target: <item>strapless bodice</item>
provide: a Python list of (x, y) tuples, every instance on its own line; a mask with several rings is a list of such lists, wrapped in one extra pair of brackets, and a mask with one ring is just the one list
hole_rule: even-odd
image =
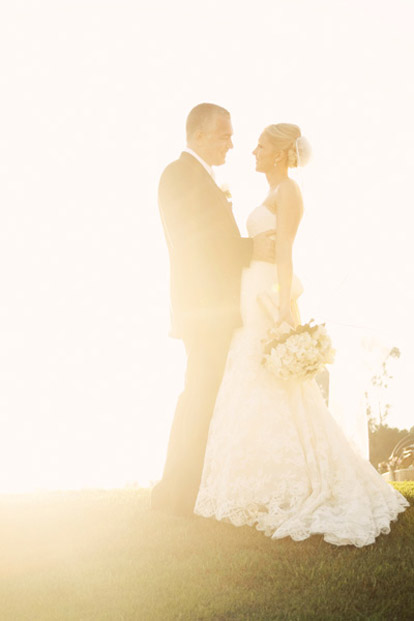
[(258, 234), (270, 230), (274, 230), (276, 227), (276, 214), (270, 211), (267, 205), (261, 204), (252, 211), (249, 215), (247, 219), (246, 225), (249, 237), (253, 237)]

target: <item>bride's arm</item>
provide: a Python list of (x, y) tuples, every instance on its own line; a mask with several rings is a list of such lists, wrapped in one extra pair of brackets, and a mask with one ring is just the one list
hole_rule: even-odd
[(276, 243), (276, 259), (279, 287), (280, 321), (286, 321), (292, 325), (296, 324), (292, 312), (291, 297), (291, 293), (293, 273), (293, 267), (292, 254), (293, 244), (303, 212), (302, 200), (299, 188), (293, 181), (289, 179), (281, 183), (278, 188), (275, 198), (275, 203), (277, 218)]

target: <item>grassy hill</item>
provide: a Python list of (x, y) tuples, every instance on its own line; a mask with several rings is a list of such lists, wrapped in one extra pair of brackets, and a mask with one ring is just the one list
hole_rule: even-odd
[[(414, 618), (414, 512), (412, 507), (400, 516), (389, 535), (380, 537), (375, 545), (360, 549), (330, 546), (317, 536), (298, 544), (288, 539), (273, 541), (250, 527), (237, 528), (211, 520), (176, 518), (148, 511), (149, 491), (117, 490), (108, 491), (61, 492), (22, 496), (0, 496), (0, 621), (74, 621), (197, 620), (344, 619), (401, 620)], [(414, 483), (394, 484), (414, 504)]]

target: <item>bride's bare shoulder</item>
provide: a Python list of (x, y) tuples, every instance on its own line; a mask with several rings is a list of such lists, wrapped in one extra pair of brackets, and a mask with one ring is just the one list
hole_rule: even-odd
[(277, 214), (278, 206), (282, 204), (284, 205), (288, 204), (292, 206), (295, 205), (301, 210), (303, 207), (301, 191), (299, 186), (296, 181), (290, 178), (285, 178), (275, 188), (270, 191), (264, 203), (275, 213)]
[(297, 182), (293, 179), (287, 177), (280, 182), (277, 187), (275, 191), (278, 195), (289, 196), (293, 198), (300, 196), (301, 198), (301, 193), (300, 188)]

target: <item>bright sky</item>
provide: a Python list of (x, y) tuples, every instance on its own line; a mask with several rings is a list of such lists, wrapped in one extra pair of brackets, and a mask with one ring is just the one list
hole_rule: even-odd
[[(2, 102), (0, 141), (0, 247), (1, 257), (0, 340), (0, 491), (91, 485), (116, 485), (159, 478), (175, 402), (183, 381), (184, 357), (180, 344), (168, 339), (168, 261), (156, 203), (157, 180), (164, 166), (179, 155), (183, 145), (186, 113), (200, 101), (214, 101), (232, 111), (235, 148), (218, 175), (230, 185), (237, 219), (243, 232), (247, 213), (264, 199), (266, 180), (255, 172), (251, 152), (264, 125), (282, 121), (298, 123), (313, 145), (314, 160), (303, 172), (305, 215), (296, 243), (295, 270), (305, 285), (302, 318), (326, 319), (337, 344), (364, 336), (380, 347), (398, 345), (403, 356), (394, 367), (390, 424), (405, 428), (414, 425), (410, 388), (414, 374), (413, 296), (414, 268), (412, 177), (414, 134), (412, 1), (257, 0), (253, 3), (187, 0), (154, 2), (71, 0), (9, 3), (0, 9), (0, 42)], [(352, 382), (347, 376), (342, 381), (342, 391)]]

